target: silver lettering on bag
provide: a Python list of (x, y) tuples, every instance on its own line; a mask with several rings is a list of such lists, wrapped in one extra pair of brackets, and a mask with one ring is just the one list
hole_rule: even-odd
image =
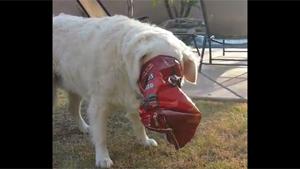
[(151, 73), (148, 77), (148, 81), (153, 79), (154, 77), (155, 76)]
[(145, 90), (146, 90), (150, 89), (154, 87), (154, 84), (153, 83), (149, 83), (148, 85), (147, 83)]

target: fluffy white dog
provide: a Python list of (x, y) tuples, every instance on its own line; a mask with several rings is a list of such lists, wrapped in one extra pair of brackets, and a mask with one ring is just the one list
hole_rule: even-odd
[[(113, 163), (110, 157), (107, 149), (106, 136), (106, 124), (108, 114), (113, 111), (120, 111), (127, 112), (127, 116), (132, 123), (135, 135), (140, 143), (146, 146), (157, 146), (156, 140), (147, 137), (143, 124), (140, 121), (139, 115), (137, 110), (140, 104), (140, 93), (137, 83), (139, 77), (141, 65), (146, 61), (158, 55), (168, 55), (177, 58), (181, 63), (184, 68), (184, 78), (190, 82), (195, 83), (197, 79), (197, 69), (199, 62), (198, 57), (181, 41), (174, 36), (171, 32), (152, 25), (139, 22), (139, 21), (118, 15), (110, 17), (96, 18), (85, 18), (61, 14), (53, 18), (53, 97), (55, 102), (56, 87), (61, 87), (67, 91), (69, 95), (69, 110), (74, 115), (78, 122), (80, 130), (84, 132), (90, 132), (95, 147), (96, 155), (96, 166), (105, 167), (110, 167)], [(80, 105), (81, 97), (89, 101), (88, 112), (89, 126), (85, 123), (80, 114)]]

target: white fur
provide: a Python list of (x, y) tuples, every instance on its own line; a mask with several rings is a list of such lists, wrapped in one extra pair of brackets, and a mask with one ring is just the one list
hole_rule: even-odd
[(58, 84), (63, 88), (70, 93), (70, 98), (73, 109), (70, 109), (74, 114), (81, 126), (82, 131), (86, 131), (88, 127), (81, 118), (78, 100), (82, 97), (88, 100), (89, 131), (96, 149), (96, 166), (106, 167), (110, 167), (113, 163), (110, 158), (106, 145), (106, 126), (107, 116), (109, 112), (120, 110), (127, 112), (127, 116), (132, 123), (135, 134), (140, 143), (147, 146), (157, 146), (157, 142), (146, 135), (144, 127), (139, 118), (137, 109), (140, 103), (137, 97), (140, 93), (137, 84), (140, 71), (140, 60), (145, 56), (152, 58), (160, 54), (173, 56), (183, 62), (184, 59), (192, 60), (198, 67), (198, 59), (185, 44), (178, 39), (170, 32), (155, 26), (147, 24), (122, 16), (117, 15), (112, 17), (94, 18), (84, 18), (61, 14), (53, 18), (53, 78), (55, 84), (53, 84), (55, 90)]

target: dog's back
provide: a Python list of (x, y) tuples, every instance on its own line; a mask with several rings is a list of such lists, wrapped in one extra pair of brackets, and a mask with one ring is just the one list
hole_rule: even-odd
[[(64, 88), (82, 96), (87, 96), (91, 93), (95, 94), (98, 92), (109, 91), (104, 88), (110, 87), (111, 89), (116, 80), (121, 78), (117, 77), (120, 73), (124, 73), (124, 68), (122, 68), (122, 61), (118, 53), (119, 37), (113, 35), (117, 34), (116, 24), (117, 22), (107, 18), (99, 19), (92, 19), (77, 17), (66, 15), (59, 15), (53, 19), (53, 71), (55, 80), (61, 79), (63, 87)], [(124, 20), (129, 20), (125, 17), (119, 17), (115, 19)]]
[(130, 89), (137, 91), (136, 83), (139, 73), (139, 61), (144, 55), (167, 54), (176, 57), (180, 57), (178, 46), (174, 46), (175, 42), (171, 43), (170, 41), (179, 41), (176, 39), (172, 39), (173, 35), (169, 32), (157, 27), (147, 24), (142, 23), (124, 16), (118, 16), (98, 18), (87, 18), (65, 15), (60, 15), (53, 18), (53, 62), (54, 74), (61, 78), (63, 87), (82, 96), (88, 97), (92, 93), (102, 95), (112, 95), (117, 94), (124, 95), (124, 90), (133, 93)]

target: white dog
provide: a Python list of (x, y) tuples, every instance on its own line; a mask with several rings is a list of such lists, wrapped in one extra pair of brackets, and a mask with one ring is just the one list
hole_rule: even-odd
[[(96, 166), (105, 167), (110, 167), (113, 163), (110, 158), (106, 143), (106, 125), (108, 113), (113, 111), (120, 110), (127, 112), (127, 116), (132, 123), (135, 135), (140, 143), (146, 146), (157, 146), (156, 140), (147, 137), (143, 124), (140, 121), (139, 115), (137, 110), (140, 104), (140, 93), (137, 83), (139, 76), (141, 65), (146, 61), (158, 55), (168, 55), (177, 58), (181, 63), (184, 68), (184, 78), (190, 82), (195, 83), (197, 79), (197, 69), (199, 61), (190, 48), (168, 31), (152, 25), (143, 23), (123, 16), (115, 15), (117, 16), (98, 18), (85, 18), (61, 14), (53, 18), (53, 97), (55, 102), (56, 87), (61, 87), (68, 92), (70, 104), (68, 108), (78, 121), (79, 129), (84, 132), (90, 132), (95, 147), (96, 155)], [(89, 126), (85, 123), (80, 114), (80, 103), (82, 97), (89, 101), (88, 112)]]

